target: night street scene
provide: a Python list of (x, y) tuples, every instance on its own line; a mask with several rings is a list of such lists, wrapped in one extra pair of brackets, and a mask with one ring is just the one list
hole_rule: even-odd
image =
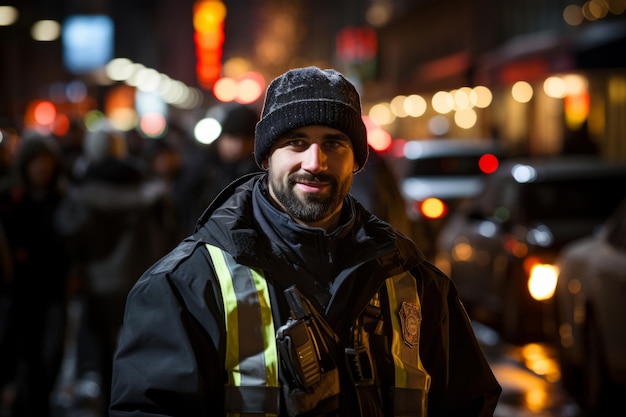
[(252, 157), (255, 128), (269, 82), (292, 68), (313, 66), (339, 70), (358, 90), (370, 154), (365, 170), (355, 173), (350, 192), (365, 208), (413, 240), (428, 262), (451, 278), (502, 392), (494, 417), (588, 417), (616, 415), (626, 383), (626, 133), (626, 0), (558, 0), (505, 2), (492, 0), (140, 0), (0, 0), (0, 417), (108, 417), (112, 363), (129, 290), (144, 271), (196, 230), (197, 222), (222, 189), (241, 176), (260, 170)]

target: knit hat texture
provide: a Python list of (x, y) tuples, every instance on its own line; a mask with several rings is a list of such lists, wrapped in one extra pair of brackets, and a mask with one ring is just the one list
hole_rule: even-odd
[(311, 66), (304, 68), (292, 69), (274, 79), (268, 87), (266, 94), (260, 121), (256, 124), (255, 149), (255, 157), (257, 164), (261, 168), (263, 160), (267, 158), (271, 148), (282, 135), (295, 128), (310, 125), (323, 125), (337, 129), (345, 133), (351, 139), (355, 161), (361, 171), (368, 158), (368, 149), (366, 128), (361, 115), (360, 97), (354, 85), (338, 72), (332, 69), (322, 69)]

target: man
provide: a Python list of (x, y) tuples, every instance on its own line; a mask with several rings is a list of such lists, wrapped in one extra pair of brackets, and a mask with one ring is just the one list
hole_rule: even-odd
[(194, 235), (144, 273), (128, 296), (124, 325), (115, 358), (110, 416), (304, 415), (309, 416), (492, 416), (501, 390), (487, 363), (451, 280), (427, 262), (411, 240), (365, 210), (349, 193), (353, 175), (363, 169), (368, 157), (366, 130), (361, 118), (360, 98), (353, 85), (338, 72), (311, 67), (291, 70), (273, 80), (268, 87), (260, 121), (256, 125), (255, 159), (264, 172), (243, 177), (219, 195), (200, 218)]

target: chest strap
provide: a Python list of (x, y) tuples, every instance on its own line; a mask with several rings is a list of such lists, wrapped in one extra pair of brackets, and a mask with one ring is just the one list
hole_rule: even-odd
[(389, 299), (389, 304), (393, 333), (391, 352), (395, 367), (395, 386), (392, 393), (394, 408), (394, 416), (427, 416), (427, 399), (430, 386), (430, 376), (424, 368), (419, 355), (419, 346), (420, 330), (422, 318), (420, 301), (417, 292), (415, 279), (408, 271), (386, 280), (386, 286)]
[(278, 361), (275, 338), (275, 333), (268, 288), (262, 272), (238, 264), (231, 255), (212, 245), (207, 245), (219, 282), (223, 299), (226, 330), (226, 348), (225, 367), (229, 380), (225, 388), (225, 411), (228, 416), (266, 415), (274, 416), (279, 414), (280, 394), (278, 376)]

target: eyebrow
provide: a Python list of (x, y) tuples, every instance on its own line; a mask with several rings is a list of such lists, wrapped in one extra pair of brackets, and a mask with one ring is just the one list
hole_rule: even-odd
[(326, 134), (323, 136), (325, 140), (326, 139), (342, 140), (344, 141), (351, 142), (350, 138), (345, 134), (343, 133), (337, 133), (335, 134)]

